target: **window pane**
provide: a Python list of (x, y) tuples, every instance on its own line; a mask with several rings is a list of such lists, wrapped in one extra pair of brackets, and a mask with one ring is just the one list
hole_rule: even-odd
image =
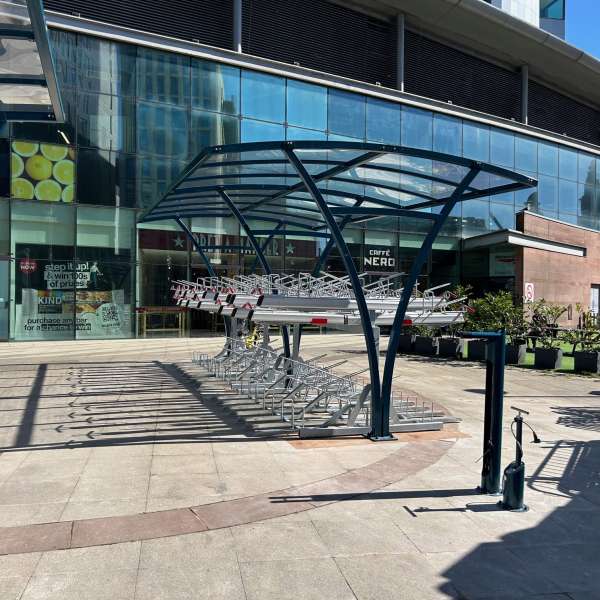
[(212, 112), (198, 111), (192, 111), (191, 154), (194, 156), (208, 146), (220, 145), (238, 143), (240, 138), (239, 127), (239, 118)]
[(140, 47), (138, 51), (137, 72), (137, 95), (143, 99), (182, 105), (189, 104), (190, 90), (190, 58), (172, 53), (161, 52)]
[(369, 98), (367, 101), (367, 115), (366, 119), (367, 127), (367, 140), (395, 145), (400, 144), (400, 130), (401, 110), (399, 105), (381, 100)]
[(557, 211), (558, 180), (555, 178), (544, 176), (540, 176), (538, 184), (538, 205), (540, 210), (547, 211)]
[(295, 127), (287, 127), (286, 132), (287, 136), (286, 139), (291, 140), (318, 140), (323, 141), (327, 139), (327, 135), (324, 131), (320, 131), (308, 129), (304, 129)]
[(562, 179), (568, 179), (574, 181), (576, 181), (578, 177), (578, 159), (577, 152), (563, 148), (560, 148), (559, 153), (559, 177)]
[(541, 18), (562, 20), (565, 19), (565, 0), (540, 0), (540, 14)]
[(435, 114), (433, 122), (433, 149), (438, 152), (460, 156), (462, 153), (462, 121), (448, 116)]
[(490, 226), (492, 230), (511, 229), (515, 227), (515, 212), (514, 205), (490, 203)]
[(475, 160), (479, 160), (485, 162), (489, 162), (489, 128), (485, 126), (473, 123), (469, 123), (465, 121), (463, 127), (463, 156)]
[(277, 141), (285, 139), (285, 130), (283, 125), (268, 123), (246, 119), (242, 119), (241, 130), (241, 142), (247, 142), (270, 141)]
[(106, 149), (123, 150), (129, 152), (135, 151), (135, 136), (134, 101), (123, 97), (92, 94), (79, 94), (78, 127), (77, 133), (79, 145)]
[(154, 104), (145, 102), (139, 102), (137, 114), (137, 151), (152, 154), (160, 154), (180, 158), (188, 158), (188, 138), (189, 132), (188, 111), (182, 108), (169, 105)]
[(428, 149), (432, 149), (433, 139), (433, 116), (430, 112), (406, 107), (402, 107), (402, 135), (401, 137), (402, 145), (415, 148)]
[(208, 61), (192, 59), (191, 85), (192, 91), (192, 106), (209, 110), (231, 114), (239, 114), (240, 102), (240, 69)]
[(538, 150), (539, 172), (546, 175), (557, 176), (558, 174), (558, 149), (556, 145), (543, 142), (538, 142)]
[(251, 71), (242, 71), (242, 114), (249, 117), (281, 123), (285, 122), (285, 79), (278, 77)]
[(110, 205), (114, 205), (115, 201), (115, 183), (116, 171), (115, 167), (111, 162), (110, 152), (106, 151), (80, 148), (78, 154), (77, 170), (78, 174), (78, 202), (91, 204)]
[(515, 168), (520, 171), (536, 172), (538, 167), (537, 154), (538, 150), (538, 146), (537, 142), (531, 139), (520, 136), (515, 136)]
[(581, 183), (585, 183), (593, 185), (595, 183), (596, 175), (596, 161), (594, 157), (583, 153), (579, 153), (578, 158), (578, 181)]
[(491, 162), (505, 167), (512, 168), (514, 167), (514, 135), (497, 129), (492, 129), (490, 137), (490, 156)]
[(159, 157), (149, 157), (139, 156), (137, 159), (137, 194), (138, 198), (137, 205), (140, 208), (145, 209), (151, 206), (159, 200), (168, 188), (181, 173), (186, 164), (184, 161), (177, 161)]
[(113, 43), (93, 37), (84, 35), (78, 37), (77, 56), (77, 76), (80, 89), (90, 92), (131, 96), (135, 95), (136, 46)]
[(77, 80), (76, 75), (77, 71), (73, 66), (77, 64), (78, 48), (77, 42), (78, 36), (74, 33), (53, 29), (49, 29), (48, 33), (50, 37), (58, 81), (61, 88), (77, 86)]
[(327, 89), (322, 87), (293, 80), (288, 79), (287, 84), (287, 122), (291, 125), (312, 129), (325, 131), (327, 127)]
[(462, 203), (462, 218), (463, 236), (468, 237), (482, 233), (488, 230), (489, 212), (489, 202), (485, 201), (467, 201)]
[(330, 89), (328, 103), (328, 128), (333, 133), (360, 139), (364, 139), (365, 135), (365, 109), (366, 105), (365, 98), (356, 94)]
[(577, 202), (578, 188), (577, 183), (565, 180), (559, 180), (559, 212), (564, 213), (571, 213), (576, 214), (577, 210), (578, 200)]

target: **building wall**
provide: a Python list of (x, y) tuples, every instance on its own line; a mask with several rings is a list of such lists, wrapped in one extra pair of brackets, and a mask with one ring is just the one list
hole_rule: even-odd
[(528, 22), (534, 26), (539, 27), (540, 15), (540, 0), (492, 0), (491, 4), (507, 12), (516, 17)]
[(544, 298), (549, 302), (566, 306), (571, 305), (573, 318), (569, 321), (567, 313), (562, 320), (564, 324), (575, 325), (577, 318), (576, 303), (581, 304), (587, 311), (590, 301), (590, 290), (592, 286), (600, 284), (600, 233), (547, 219), (526, 211), (518, 215), (518, 229), (527, 234), (548, 240), (586, 248), (585, 257), (579, 257), (530, 248), (523, 248), (519, 250), (520, 257), (517, 270), (517, 291), (525, 294), (525, 283), (534, 283), (535, 299)]

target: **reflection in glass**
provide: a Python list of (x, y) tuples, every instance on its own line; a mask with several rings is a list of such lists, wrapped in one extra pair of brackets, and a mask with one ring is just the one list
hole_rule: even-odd
[(462, 120), (444, 115), (435, 114), (433, 121), (433, 150), (443, 153), (456, 155), (460, 155), (462, 150)]
[(285, 130), (282, 124), (269, 123), (247, 119), (242, 119), (241, 128), (241, 142), (275, 141), (282, 140), (285, 138)]
[(136, 47), (131, 45), (114, 43), (90, 36), (79, 36), (77, 48), (77, 79), (79, 88), (88, 92), (130, 96), (135, 95)]
[(559, 177), (562, 179), (570, 179), (568, 180), (576, 181), (578, 177), (578, 159), (577, 152), (564, 148), (560, 148), (559, 153)]
[(555, 178), (544, 176), (540, 176), (538, 182), (538, 207), (543, 211), (557, 211), (558, 184), (558, 180)]
[(180, 158), (188, 158), (188, 140), (189, 132), (188, 113), (185, 109), (170, 105), (138, 102), (137, 109), (137, 148), (139, 152), (151, 154), (160, 154)]
[(489, 220), (490, 206), (488, 201), (474, 200), (462, 202), (462, 229), (464, 238), (486, 232), (490, 226), (488, 224)]
[(596, 161), (594, 157), (590, 155), (582, 153), (579, 153), (578, 158), (578, 181), (581, 183), (587, 183), (592, 185), (595, 183), (596, 175)]
[(137, 65), (137, 95), (142, 99), (181, 105), (189, 104), (190, 92), (190, 58), (173, 53), (162, 52), (153, 50), (147, 48), (139, 47)]
[(235, 115), (239, 114), (240, 104), (240, 69), (209, 61), (192, 59), (191, 81), (192, 107), (200, 108)]
[(492, 230), (511, 229), (515, 228), (515, 211), (513, 205), (505, 204), (497, 204), (493, 202), (490, 205), (490, 227)]
[(366, 104), (364, 97), (356, 94), (330, 89), (328, 103), (328, 129), (332, 133), (355, 138), (364, 139), (365, 135)]
[(381, 100), (372, 98), (367, 98), (366, 127), (366, 135), (368, 141), (377, 142), (395, 145), (400, 145), (400, 132), (401, 110), (399, 105)]
[(306, 83), (288, 79), (287, 84), (287, 122), (291, 125), (300, 127), (325, 131), (327, 127), (327, 88), (322, 87)]
[(520, 171), (537, 172), (537, 144), (534, 140), (517, 135), (515, 137), (515, 168)]
[(556, 145), (540, 141), (538, 144), (538, 152), (539, 172), (544, 175), (557, 176), (558, 174), (558, 149)]
[(559, 182), (559, 213), (570, 213), (577, 214), (578, 202), (577, 198), (578, 194), (578, 186), (576, 182), (561, 179)]
[(514, 168), (514, 138), (513, 134), (497, 129), (492, 129), (490, 137), (490, 159), (493, 164), (497, 164), (509, 168)]
[(475, 160), (479, 160), (485, 162), (489, 162), (489, 154), (490, 136), (489, 127), (465, 121), (463, 128), (463, 156)]
[(322, 131), (315, 130), (309, 129), (304, 129), (296, 127), (286, 127), (286, 140), (314, 140), (325, 141), (327, 138), (326, 132)]
[(190, 152), (193, 157), (209, 146), (238, 143), (240, 138), (240, 125), (237, 117), (210, 112), (193, 110), (191, 117), (192, 122)]
[(271, 75), (250, 71), (242, 71), (241, 89), (242, 93), (242, 104), (241, 111), (244, 116), (281, 123), (285, 122), (285, 79)]
[(432, 149), (433, 137), (433, 116), (431, 112), (403, 106), (402, 111), (402, 136), (401, 134), (402, 145), (415, 148), (426, 149)]

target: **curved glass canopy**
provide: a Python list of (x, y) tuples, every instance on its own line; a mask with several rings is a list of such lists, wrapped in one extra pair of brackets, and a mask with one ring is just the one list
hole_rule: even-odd
[(290, 152), (300, 161), (312, 178), (334, 218), (345, 217), (347, 223), (401, 215), (422, 218), (434, 218), (438, 211), (455, 193), (465, 178), (474, 168), (479, 172), (460, 194), (459, 202), (536, 186), (537, 182), (526, 176), (492, 165), (430, 151), (371, 143), (298, 141), (294, 142), (263, 142), (211, 147), (203, 151), (185, 170), (164, 196), (143, 216), (142, 221), (194, 217), (226, 217), (232, 215), (230, 201), (236, 206), (245, 219), (273, 222), (306, 232), (322, 232), (327, 229), (327, 221), (290, 159)]
[[(454, 156), (413, 148), (354, 142), (283, 141), (209, 147), (192, 161), (168, 192), (143, 216), (142, 222), (175, 218), (203, 258), (210, 274), (212, 267), (200, 244), (183, 220), (193, 217), (234, 217), (246, 234), (265, 272), (269, 274), (271, 270), (263, 250), (255, 236), (276, 234), (284, 225), (286, 234), (330, 237), (315, 268), (319, 268), (335, 243), (343, 262), (356, 302), (365, 339), (371, 382), (371, 439), (390, 439), (389, 422), (392, 383), (399, 338), (412, 292), (437, 236), (454, 207), (460, 202), (537, 186), (537, 182), (529, 177), (492, 165)], [(379, 353), (373, 326), (360, 279), (341, 230), (349, 224), (387, 217), (400, 216), (427, 219), (430, 225), (410, 270), (403, 282), (402, 292), (391, 327), (383, 374), (380, 374)], [(273, 223), (272, 229), (258, 229), (251, 226), (255, 221)], [(285, 355), (290, 356), (287, 329), (282, 327)]]

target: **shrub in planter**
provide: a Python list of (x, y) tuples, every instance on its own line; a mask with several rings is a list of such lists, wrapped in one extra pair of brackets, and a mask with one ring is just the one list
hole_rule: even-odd
[(527, 351), (527, 346), (525, 342), (519, 343), (517, 341), (514, 343), (506, 344), (505, 351), (505, 363), (511, 365), (520, 365), (525, 363)]
[(591, 350), (590, 351), (582, 350), (573, 352), (574, 360), (574, 371), (577, 372), (600, 373), (600, 352)]
[(538, 369), (560, 369), (562, 365), (562, 360), (563, 354), (562, 349), (554, 347), (543, 347), (537, 346), (534, 355), (534, 366)]
[[(600, 331), (597, 325), (598, 317), (593, 313), (589, 311), (583, 311), (581, 305), (577, 303), (577, 309), (579, 313), (578, 329), (568, 330), (563, 333), (563, 337), (565, 341), (573, 345), (574, 369), (575, 372), (583, 372), (600, 373)], [(577, 350), (578, 346), (581, 350)]]
[(399, 338), (398, 353), (412, 353), (414, 350), (414, 346), (415, 334), (408, 332), (400, 334)]
[(434, 356), (438, 354), (438, 338), (434, 338), (433, 336), (416, 335), (414, 343), (414, 352), (417, 354), (429, 356)]
[(474, 339), (468, 340), (467, 352), (467, 356), (469, 360), (480, 361), (486, 361), (486, 350), (487, 342), (484, 340)]
[(438, 355), (442, 357), (458, 358), (462, 358), (463, 354), (464, 342), (463, 338), (453, 337), (440, 337), (438, 340)]

